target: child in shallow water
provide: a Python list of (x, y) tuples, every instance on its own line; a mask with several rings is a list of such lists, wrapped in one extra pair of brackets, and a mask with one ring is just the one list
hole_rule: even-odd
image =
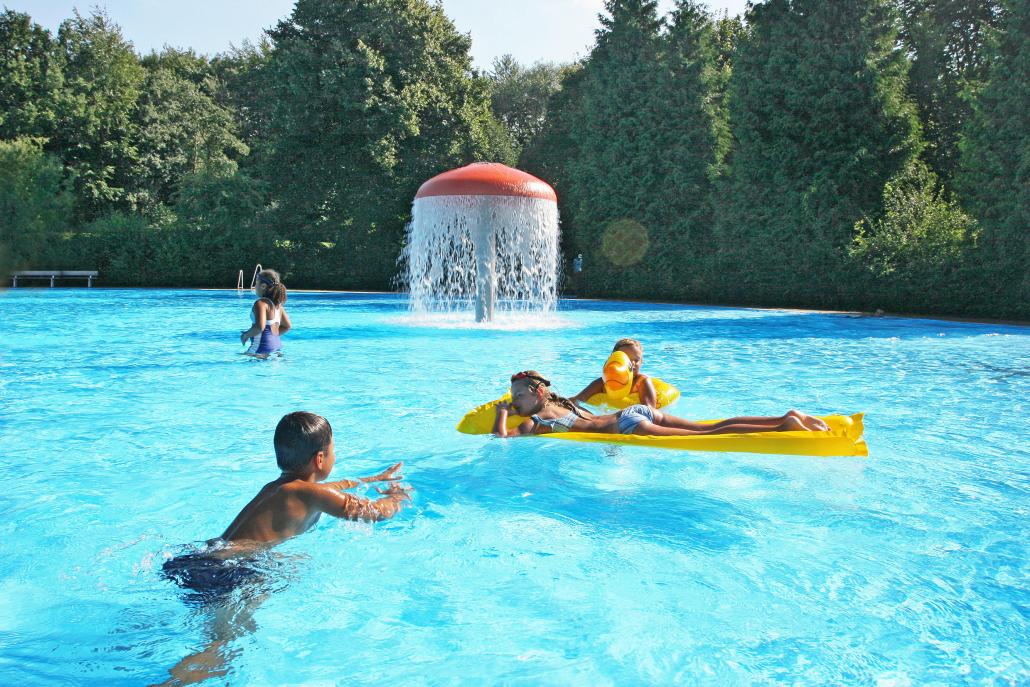
[[(515, 373), (511, 378), (511, 402), (498, 402), (494, 434), (501, 437), (574, 431), (578, 432), (631, 434), (655, 436), (678, 436), (785, 431), (826, 431), (829, 427), (821, 419), (793, 410), (779, 416), (734, 417), (711, 424), (694, 422), (659, 411), (648, 405), (640, 404), (632, 406), (613, 414), (595, 415), (576, 406), (573, 402), (550, 391), (550, 381), (534, 370)], [(509, 410), (529, 419), (509, 431), (506, 424)]]
[[(335, 450), (331, 426), (323, 417), (309, 412), (294, 412), (283, 417), (275, 428), (274, 443), (277, 463), (282, 472), (278, 478), (266, 484), (242, 510), (218, 539), (210, 540), (204, 549), (171, 558), (163, 564), (163, 574), (188, 592), (186, 600), (208, 610), (210, 614), (209, 641), (203, 649), (187, 656), (171, 668), (167, 685), (189, 684), (226, 674), (227, 644), (254, 629), (253, 613), (268, 594), (265, 579), (269, 574), (260, 557), (272, 545), (304, 532), (315, 525), (323, 513), (350, 520), (378, 521), (393, 517), (410, 498), (408, 489), (398, 484), (402, 464), (398, 463), (373, 476), (324, 482), (335, 465)], [(387, 489), (376, 488), (381, 497), (374, 500), (347, 493), (349, 489), (369, 482), (389, 482)]]
[[(398, 484), (402, 463), (398, 463), (375, 475), (332, 482), (323, 482), (333, 469), (335, 462), (335, 450), (331, 427), (324, 417), (299, 410), (284, 416), (275, 429), (274, 442), (277, 463), (282, 472), (278, 478), (266, 484), (239, 513), (220, 537), (209, 541), (207, 550), (168, 560), (163, 567), (166, 575), (193, 591), (203, 595), (217, 595), (222, 589), (209, 589), (212, 582), (233, 582), (236, 575), (227, 575), (223, 581), (218, 575), (227, 570), (222, 564), (248, 555), (306, 531), (315, 525), (323, 513), (344, 519), (375, 521), (387, 519), (395, 515), (410, 498), (408, 489)], [(376, 488), (381, 497), (375, 500), (356, 496), (346, 492), (361, 483), (391, 482), (386, 489)]]
[[(616, 342), (611, 352), (621, 351), (627, 355), (632, 366), (633, 385), (629, 393), (638, 393), (642, 405), (658, 408), (657, 393), (651, 378), (641, 372), (643, 360), (643, 345), (640, 341), (630, 338), (623, 338)], [(569, 399), (578, 405), (585, 402), (595, 395), (605, 393), (604, 379), (600, 377), (594, 380), (575, 396)]]
[[(323, 483), (335, 465), (335, 449), (331, 427), (325, 418), (309, 412), (298, 411), (284, 416), (277, 425), (274, 440), (277, 464), (282, 471), (280, 477), (265, 485), (235, 518), (220, 538), (224, 542), (244, 542), (276, 543), (311, 529), (323, 513), (344, 519), (377, 521), (393, 517), (409, 497), (408, 490), (395, 483), (403, 477), (398, 473), (403, 463), (398, 463), (373, 476)], [(377, 489), (384, 496), (374, 501), (347, 493), (349, 489), (369, 482), (392, 482), (387, 489)]]
[(265, 269), (258, 273), (254, 287), (254, 291), (258, 298), (252, 306), (250, 315), (252, 323), (250, 328), (241, 332), (240, 339), (244, 345), (250, 340), (250, 346), (245, 354), (266, 359), (270, 354), (281, 350), (282, 346), (280, 337), (291, 329), (291, 322), (283, 306), (287, 299), (287, 292), (279, 274), (275, 270)]

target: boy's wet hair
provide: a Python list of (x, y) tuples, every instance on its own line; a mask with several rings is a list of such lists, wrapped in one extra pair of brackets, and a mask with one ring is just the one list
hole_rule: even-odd
[(642, 351), (643, 351), (643, 347), (640, 341), (632, 338), (624, 338), (617, 341), (612, 350), (614, 352), (626, 347), (635, 347)]
[(284, 471), (297, 471), (303, 468), (318, 452), (327, 451), (332, 440), (332, 429), (328, 421), (322, 416), (310, 412), (298, 411), (285, 415), (279, 422), (274, 433), (274, 445), (278, 467)]

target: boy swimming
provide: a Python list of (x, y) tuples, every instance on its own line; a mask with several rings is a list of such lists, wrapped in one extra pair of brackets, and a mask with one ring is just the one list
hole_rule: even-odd
[[(317, 523), (323, 513), (350, 520), (380, 521), (394, 516), (410, 498), (408, 489), (395, 482), (403, 478), (399, 472), (403, 463), (397, 463), (378, 474), (353, 480), (347, 479), (331, 482), (323, 482), (335, 465), (335, 449), (330, 424), (321, 415), (300, 411), (285, 415), (275, 428), (274, 443), (277, 463), (282, 472), (280, 477), (265, 485), (240, 512), (220, 537), (209, 541), (207, 549), (182, 555), (167, 561), (163, 567), (165, 575), (205, 600), (217, 597), (235, 587), (237, 583), (250, 576), (250, 570), (238, 561), (260, 549), (305, 532)], [(375, 500), (356, 496), (346, 492), (360, 483), (391, 482), (386, 489), (376, 488), (382, 496)]]
[[(404, 501), (410, 500), (409, 490), (396, 483), (403, 476), (398, 473), (403, 463), (398, 463), (378, 474), (356, 480), (347, 479), (331, 482), (323, 482), (333, 469), (335, 462), (335, 449), (331, 427), (325, 418), (309, 412), (297, 411), (284, 416), (277, 425), (273, 439), (277, 463), (282, 472), (280, 477), (265, 485), (239, 513), (220, 538), (224, 542), (275, 543), (308, 531), (324, 513), (344, 519), (377, 521), (390, 518), (400, 510)], [(359, 497), (345, 492), (363, 483), (392, 482), (387, 489), (376, 489), (383, 496), (375, 500)]]
[[(165, 684), (182, 686), (227, 673), (228, 643), (253, 630), (253, 612), (266, 596), (260, 550), (307, 531), (316, 524), (323, 513), (351, 520), (379, 521), (393, 517), (410, 498), (409, 489), (398, 484), (402, 463), (398, 463), (373, 476), (324, 482), (335, 465), (335, 449), (331, 427), (324, 417), (308, 412), (293, 412), (283, 417), (275, 428), (274, 443), (277, 463), (282, 472), (279, 478), (265, 485), (240, 512), (220, 537), (209, 541), (207, 547), (167, 560), (163, 566), (163, 575), (188, 591), (185, 601), (200, 605), (210, 614), (209, 641), (203, 649), (187, 656), (169, 670), (171, 677)], [(376, 488), (382, 496), (374, 500), (347, 493), (353, 487), (370, 482), (390, 482), (386, 489)]]

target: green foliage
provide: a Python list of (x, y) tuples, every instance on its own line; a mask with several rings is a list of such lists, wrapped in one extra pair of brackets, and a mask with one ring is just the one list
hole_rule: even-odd
[(989, 39), (996, 29), (1002, 14), (999, 0), (898, 0), (902, 15), (901, 38), (911, 57), (910, 91), (918, 107), (927, 145), (923, 156), (949, 187), (959, 162), (959, 139), (962, 127), (972, 113), (967, 93), (978, 91), (986, 78), (989, 64)]
[(540, 133), (547, 118), (548, 100), (559, 90), (562, 79), (570, 66), (541, 62), (528, 67), (521, 65), (510, 55), (506, 54), (494, 60), (491, 70), (488, 74), (491, 84), (491, 109), (511, 134), (513, 141), (513, 150), (517, 158), (527, 143)]
[(988, 290), (1003, 297), (985, 300), (984, 306), (995, 312), (1006, 311), (1006, 304), (1014, 304), (1019, 317), (1030, 317), (1030, 177), (1030, 5), (1025, 2), (1012, 2), (995, 47), (989, 81), (975, 101), (974, 114), (967, 125), (962, 143), (962, 166), (959, 184), (964, 202), (981, 224), (982, 233), (978, 252), (971, 258), (990, 283)]
[[(624, 218), (636, 221), (653, 235), (657, 218), (652, 212), (661, 208), (655, 203), (660, 193), (653, 187), (661, 181), (654, 163), (654, 156), (660, 151), (662, 130), (654, 101), (660, 75), (654, 67), (662, 52), (660, 36), (663, 22), (658, 18), (655, 0), (608, 0), (606, 9), (610, 16), (603, 16), (595, 47), (583, 71), (580, 108), (581, 117), (574, 130), (577, 152), (568, 162), (568, 187), (565, 194), (567, 222), (565, 226), (571, 253), (583, 253), (595, 289), (606, 291), (652, 283), (651, 279), (627, 280), (627, 273), (653, 266), (650, 255), (644, 265), (631, 268), (612, 263), (602, 250), (605, 232), (613, 231), (612, 221)], [(661, 255), (662, 242), (650, 240), (652, 254)]]
[(138, 137), (138, 126), (133, 117), (145, 73), (130, 43), (124, 40), (118, 27), (104, 14), (98, 11), (88, 17), (75, 13), (74, 17), (61, 24), (56, 47), (63, 65), (64, 85), (58, 107), (58, 121), (48, 149), (56, 151), (75, 173), (79, 219), (88, 221), (113, 208), (131, 209), (133, 205), (130, 191), (138, 157), (135, 142)]
[(0, 245), (7, 268), (14, 266), (43, 268), (51, 267), (40, 262), (52, 251), (62, 233), (70, 229), (73, 198), (65, 171), (59, 160), (43, 151), (41, 139), (19, 138), (9, 141), (0, 141)]
[(266, 223), (267, 188), (265, 184), (242, 173), (207, 169), (185, 176), (176, 199), (177, 229), (184, 238), (187, 249), (179, 260), (184, 275), (193, 283), (210, 286), (225, 285), (236, 270), (262, 262), (273, 262), (284, 272), (289, 271), (289, 260), (275, 244), (274, 237)]
[(864, 220), (858, 221), (850, 255), (868, 268), (876, 278), (885, 278), (897, 283), (907, 283), (921, 288), (952, 269), (960, 262), (964, 251), (975, 237), (975, 222), (965, 214), (954, 200), (947, 198), (938, 186), (937, 177), (922, 162), (913, 162), (906, 170), (885, 185), (883, 197), (884, 214), (877, 221)]
[(0, 15), (0, 139), (12, 139), (22, 136), (47, 136), (52, 133), (56, 117), (56, 100), (62, 85), (62, 72), (53, 52), (51, 35), (47, 30), (33, 23), (28, 15), (7, 10)]
[[(577, 159), (579, 152), (576, 137), (582, 112), (582, 91), (584, 87), (585, 68), (581, 62), (568, 67), (563, 75), (557, 91), (549, 97), (547, 118), (540, 132), (527, 143), (520, 158), (520, 165), (550, 183), (555, 189), (559, 198), (559, 209), (563, 216), (563, 224), (568, 224), (568, 214), (566, 210), (565, 193), (571, 160)], [(570, 228), (565, 225), (563, 234), (567, 234)], [(568, 243), (566, 235), (562, 239)]]
[(250, 151), (250, 155), (241, 160), (240, 164), (249, 170), (262, 167), (271, 125), (269, 118), (272, 110), (264, 104), (271, 95), (271, 85), (265, 71), (271, 58), (272, 44), (264, 37), (259, 43), (243, 42), (241, 46), (212, 59), (210, 67), (217, 86), (211, 94), (218, 104), (235, 115), (237, 134)]
[(211, 92), (218, 87), (204, 60), (189, 53), (167, 50), (146, 60), (148, 72), (137, 101), (135, 118), (139, 134), (136, 150), (136, 166), (133, 176), (137, 208), (145, 210), (160, 204), (170, 204), (180, 179), (187, 174), (194, 174), (204, 169), (231, 172), (236, 168), (236, 159), (247, 154), (248, 149), (235, 134), (236, 125), (231, 111), (215, 102)]
[[(415, 192), (424, 179), (455, 165), (493, 157), (497, 130), (492, 128), (487, 82), (472, 77), (469, 38), (459, 33), (438, 6), (423, 0), (299, 0), (292, 14), (270, 32), (274, 47), (265, 72), (269, 129), (267, 164), (262, 174), (275, 191), (276, 219), (285, 237), (307, 254), (312, 271), (303, 277), (328, 278), (338, 285), (387, 286), (402, 239), (404, 222)], [(325, 256), (325, 244), (338, 247)]]
[(658, 273), (666, 275), (668, 283), (662, 291), (669, 297), (696, 299), (706, 294), (711, 278), (704, 267), (713, 261), (714, 186), (724, 173), (724, 167), (730, 144), (725, 95), (728, 66), (721, 64), (720, 51), (729, 39), (726, 19), (716, 26), (699, 4), (681, 0), (672, 14), (669, 29), (665, 37), (664, 69), (661, 73), (653, 99), (658, 118), (657, 129), (662, 132), (653, 160), (658, 182), (656, 202), (660, 206), (653, 214), (665, 239), (651, 261)]
[[(554, 182), (562, 207), (565, 254), (583, 253), (587, 267), (578, 286), (587, 293), (652, 297), (689, 297), (704, 279), (696, 259), (710, 249), (711, 187), (720, 170), (729, 139), (722, 105), (718, 44), (711, 18), (692, 2), (679, 2), (668, 26), (657, 15), (656, 2), (644, 0), (610, 0), (594, 50), (581, 69), (567, 74), (549, 106), (549, 120), (538, 140), (528, 147), (524, 159), (528, 167)], [(635, 254), (637, 245), (616, 252), (610, 249), (628, 226), (640, 227), (638, 242), (650, 246), (642, 261), (623, 261), (620, 256)]]
[(720, 290), (723, 298), (754, 303), (784, 302), (814, 306), (840, 305), (846, 300), (847, 252), (857, 220), (878, 216), (885, 183), (908, 165), (919, 150), (918, 123), (905, 91), (906, 57), (898, 50), (895, 24), (886, 2), (879, 0), (832, 3), (810, 0), (774, 0), (750, 8), (750, 35), (740, 44), (731, 78), (730, 121), (736, 140), (725, 203), (720, 210), (717, 274), (722, 275)]
[(158, 252), (155, 248), (157, 232), (143, 215), (124, 212), (115, 212), (91, 221), (79, 232), (69, 238), (63, 253), (67, 259), (88, 264), (90, 268), (99, 270), (105, 283), (134, 286), (162, 285), (160, 281), (174, 271), (173, 264), (158, 261)]

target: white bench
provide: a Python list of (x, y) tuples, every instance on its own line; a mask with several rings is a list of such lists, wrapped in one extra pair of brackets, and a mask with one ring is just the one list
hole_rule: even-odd
[(99, 271), (77, 270), (31, 270), (29, 271), (20, 271), (11, 273), (12, 283), (12, 288), (17, 288), (19, 279), (49, 279), (51, 288), (55, 287), (55, 280), (59, 278), (87, 278), (87, 288), (92, 287), (94, 278), (99, 276)]

